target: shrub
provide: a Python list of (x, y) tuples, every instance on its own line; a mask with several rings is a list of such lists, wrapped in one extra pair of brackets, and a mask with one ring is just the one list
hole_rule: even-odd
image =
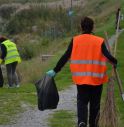
[[(69, 21), (74, 19), (74, 15), (73, 18), (70, 18), (67, 13), (67, 10), (61, 8), (47, 8), (39, 4), (31, 4), (29, 7), (22, 9), (12, 17), (6, 27), (6, 32), (7, 30), (8, 34), (15, 34), (23, 32), (28, 32), (26, 33), (34, 32), (32, 29), (34, 25), (35, 27), (36, 25), (37, 29), (35, 32), (42, 33), (43, 29), (46, 32), (48, 32), (53, 29), (54, 31), (54, 32), (50, 32), (52, 33), (51, 36), (57, 36), (65, 32), (70, 32), (71, 24), (73, 28), (76, 26), (70, 23), (72, 21)], [(55, 31), (55, 34), (54, 33)]]
[(10, 15), (15, 12), (15, 10), (19, 7), (18, 3), (17, 5), (12, 4), (14, 5), (10, 5), (7, 4), (3, 5), (0, 7), (0, 16), (3, 18), (8, 19), (12, 16)]

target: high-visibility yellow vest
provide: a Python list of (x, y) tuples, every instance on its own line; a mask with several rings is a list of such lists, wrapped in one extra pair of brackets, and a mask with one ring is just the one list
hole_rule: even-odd
[(7, 51), (6, 58), (5, 56), (4, 62), (5, 64), (9, 64), (17, 61), (19, 64), (21, 61), (21, 59), (18, 51), (15, 43), (14, 43), (9, 40), (7, 40), (1, 43), (4, 44), (5, 48), (6, 46)]
[(84, 35), (75, 36), (73, 39), (73, 47), (71, 56), (70, 61), (70, 66), (72, 74), (72, 77), (75, 84), (81, 85), (85, 84), (90, 85), (100, 85), (108, 81), (108, 76), (106, 74), (107, 67), (106, 64), (106, 59), (102, 53), (101, 48), (101, 46), (104, 40), (103, 38), (88, 34), (82, 34)]

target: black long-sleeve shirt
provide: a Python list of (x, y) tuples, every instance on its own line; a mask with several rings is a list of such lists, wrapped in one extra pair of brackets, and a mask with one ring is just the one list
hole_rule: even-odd
[(2, 44), (0, 45), (2, 54), (1, 55), (1, 59), (3, 59), (3, 61), (6, 56), (7, 52), (7, 50), (4, 44)]
[[(73, 39), (72, 39), (70, 44), (69, 45), (67, 49), (58, 62), (55, 67), (54, 70), (56, 73), (60, 71), (63, 66), (64, 66), (71, 56), (73, 45)], [(103, 43), (101, 48), (102, 50), (103, 55), (115, 66), (117, 65), (117, 61), (109, 52), (106, 47), (105, 43)]]

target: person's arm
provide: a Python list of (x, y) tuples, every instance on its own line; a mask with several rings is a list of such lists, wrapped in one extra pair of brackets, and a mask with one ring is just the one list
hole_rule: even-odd
[(69, 59), (71, 55), (73, 44), (73, 39), (72, 39), (67, 49), (60, 59), (59, 60), (56, 65), (54, 69), (53, 69), (56, 73), (60, 71), (61, 69), (66, 63)]
[(117, 59), (112, 56), (108, 50), (104, 42), (102, 45), (102, 52), (104, 55), (109, 61), (109, 62), (113, 64), (115, 68), (117, 65)]
[(7, 51), (6, 47), (2, 44), (1, 43), (1, 47), (2, 55), (1, 53), (1, 58), (3, 61), (6, 56), (7, 52)]

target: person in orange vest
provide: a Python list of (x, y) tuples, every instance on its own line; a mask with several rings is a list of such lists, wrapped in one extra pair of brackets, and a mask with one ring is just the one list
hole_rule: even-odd
[[(78, 127), (87, 127), (88, 121), (89, 119), (89, 127), (98, 127), (98, 123), (100, 112), (100, 103), (103, 85), (105, 83), (108, 81), (108, 77), (106, 73), (107, 69), (106, 62), (109, 61), (116, 69), (117, 64), (117, 60), (110, 54), (105, 45), (104, 40), (102, 37), (96, 36), (92, 33), (94, 26), (94, 22), (91, 18), (87, 17), (84, 17), (81, 21), (82, 34), (73, 37), (70, 44), (69, 44), (68, 48), (64, 54), (60, 59), (53, 70), (48, 70), (50, 71), (46, 72), (48, 75), (53, 77), (57, 74), (69, 59), (70, 61), (70, 69), (72, 74), (72, 78), (77, 87), (77, 111), (78, 123)], [(88, 105), (89, 103), (89, 107), (88, 109)], [(89, 116), (88, 114), (89, 111)]]

